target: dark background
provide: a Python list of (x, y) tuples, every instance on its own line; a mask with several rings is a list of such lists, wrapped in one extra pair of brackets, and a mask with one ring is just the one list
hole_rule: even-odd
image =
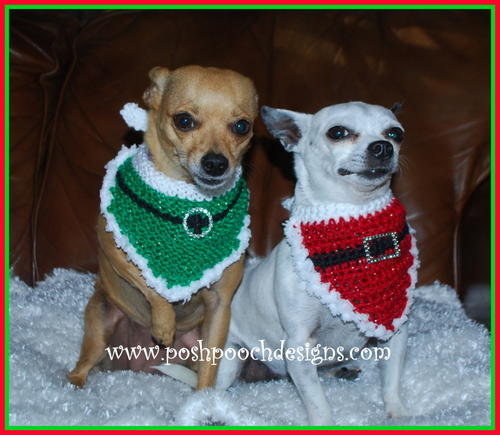
[[(149, 69), (158, 64), (172, 68), (187, 64), (232, 68), (254, 79), (262, 104), (312, 113), (329, 104), (357, 100), (390, 106), (396, 101), (404, 104), (399, 118), (407, 131), (403, 151), (405, 165), (394, 181), (394, 190), (407, 208), (411, 225), (416, 229), (422, 264), (419, 280), (421, 285), (439, 281), (454, 286), (478, 319), (488, 323), (490, 258), (490, 11), (431, 10), (211, 11), (20, 11), (10, 12), (10, 261), (13, 272), (31, 285), (56, 267), (96, 272), (96, 242), (95, 225), (104, 166), (131, 137), (118, 112), (125, 102), (141, 103)], [(259, 119), (252, 149), (246, 159), (247, 175), (252, 193), (252, 249), (258, 254), (266, 254), (282, 237), (281, 222), (287, 217), (279, 202), (292, 192), (294, 182), (290, 156), (271, 140)]]

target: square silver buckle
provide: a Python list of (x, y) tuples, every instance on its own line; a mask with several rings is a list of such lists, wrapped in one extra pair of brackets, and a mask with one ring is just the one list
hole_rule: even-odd
[[(363, 245), (367, 262), (371, 264), (381, 261), (399, 257), (401, 253), (396, 231), (386, 233), (370, 236), (363, 238)], [(374, 257), (370, 254), (370, 241), (378, 239), (387, 238), (387, 236), (391, 238), (393, 245), (394, 253), (391, 254)]]

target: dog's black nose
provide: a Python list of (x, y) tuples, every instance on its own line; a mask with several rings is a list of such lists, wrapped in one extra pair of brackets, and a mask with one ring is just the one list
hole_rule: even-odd
[(370, 143), (367, 149), (369, 154), (374, 157), (381, 161), (384, 161), (389, 159), (393, 156), (394, 152), (393, 147), (391, 143), (387, 141), (376, 141), (371, 143)]
[(216, 177), (223, 175), (226, 171), (228, 167), (229, 163), (227, 159), (224, 155), (220, 154), (212, 153), (207, 153), (201, 160), (201, 165), (203, 169), (208, 175)]

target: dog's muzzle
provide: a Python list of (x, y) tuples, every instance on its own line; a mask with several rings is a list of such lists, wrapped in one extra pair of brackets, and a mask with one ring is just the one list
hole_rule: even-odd
[(385, 162), (393, 157), (394, 153), (393, 147), (391, 143), (387, 141), (376, 141), (369, 144), (367, 148), (367, 153), (368, 151), (369, 156), (374, 158), (381, 162)]
[(195, 182), (201, 187), (210, 190), (222, 188), (232, 178), (229, 169), (229, 160), (222, 154), (210, 152), (203, 156), (200, 160), (199, 166), (194, 174)]
[(345, 168), (341, 168), (337, 171), (339, 175), (343, 176), (356, 174), (357, 175), (370, 180), (386, 177), (392, 174), (393, 169), (391, 164), (394, 156), (394, 149), (392, 144), (388, 141), (378, 140), (380, 141), (375, 141), (369, 144), (366, 150), (366, 169), (356, 171), (352, 171)]
[(228, 159), (223, 155), (210, 152), (203, 156), (200, 162), (201, 167), (205, 174), (211, 177), (221, 177), (227, 170), (229, 166)]

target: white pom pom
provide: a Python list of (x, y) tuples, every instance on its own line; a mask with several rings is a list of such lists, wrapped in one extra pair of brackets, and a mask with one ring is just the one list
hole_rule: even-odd
[(135, 103), (126, 103), (120, 112), (120, 113), (123, 118), (128, 126), (138, 131), (146, 131), (147, 125), (147, 111), (141, 108)]
[(292, 197), (289, 197), (282, 199), (281, 203), (283, 207), (284, 208), (289, 211), (292, 209), (294, 202), (294, 198)]

